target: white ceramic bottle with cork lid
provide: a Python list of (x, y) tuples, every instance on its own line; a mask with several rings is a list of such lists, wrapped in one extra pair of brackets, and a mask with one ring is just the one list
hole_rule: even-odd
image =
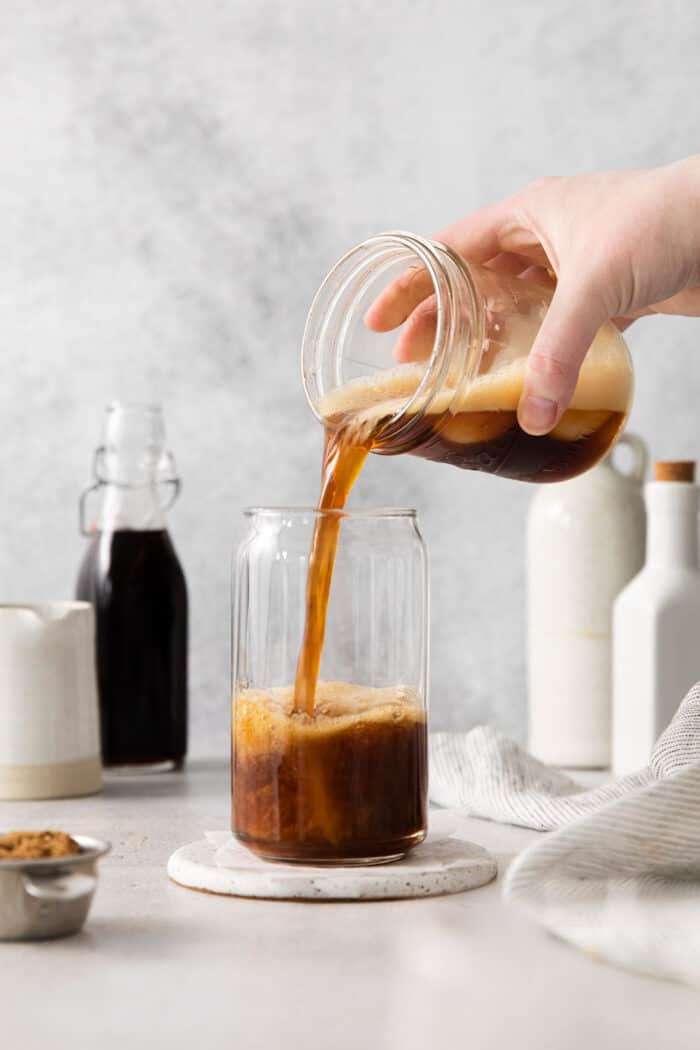
[(542, 486), (530, 504), (527, 532), (527, 597), (529, 749), (539, 759), (550, 764), (582, 768), (604, 768), (611, 763), (612, 614), (615, 597), (644, 564), (645, 516), (642, 488), (648, 453), (640, 437), (623, 433), (615, 447), (632, 452), (632, 466), (623, 471), (615, 450), (597, 467), (578, 478), (555, 485)]
[(646, 565), (619, 596), (614, 608), (613, 743), (613, 766), (615, 773), (621, 775), (640, 769), (648, 763), (655, 742), (671, 720), (685, 693), (700, 677), (700, 570), (698, 560), (698, 488), (695, 482), (695, 462), (656, 462), (654, 480), (645, 486), (648, 523)]

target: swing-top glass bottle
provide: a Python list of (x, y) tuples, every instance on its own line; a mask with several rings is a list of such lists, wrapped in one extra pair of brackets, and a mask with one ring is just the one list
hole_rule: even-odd
[[(77, 597), (93, 603), (96, 615), (97, 657), (103, 760), (105, 767), (124, 772), (161, 771), (180, 768), (185, 758), (187, 729), (187, 593), (184, 575), (166, 526), (165, 513), (179, 495), (180, 484), (172, 454), (165, 451), (164, 423), (160, 406), (114, 402), (107, 407), (103, 445), (94, 454), (94, 480), (81, 497), (81, 529), (90, 539), (77, 582)], [(161, 500), (162, 491), (170, 490), (166, 500)], [(94, 503), (96, 512), (92, 519), (90, 509)]]

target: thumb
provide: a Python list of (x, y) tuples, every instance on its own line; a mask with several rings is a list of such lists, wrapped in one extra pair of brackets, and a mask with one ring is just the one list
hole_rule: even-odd
[(518, 408), (518, 420), (523, 430), (533, 435), (541, 435), (549, 432), (557, 423), (568, 406), (575, 388), (580, 368), (601, 324), (608, 319), (605, 306), (600, 298), (582, 283), (559, 280), (551, 302), (528, 357), (523, 391)]

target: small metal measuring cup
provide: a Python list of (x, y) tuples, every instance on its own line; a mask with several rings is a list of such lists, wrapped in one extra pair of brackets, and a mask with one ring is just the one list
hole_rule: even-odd
[(57, 938), (78, 932), (87, 917), (97, 883), (97, 861), (111, 849), (109, 842), (85, 836), (73, 836), (81, 850), (78, 854), (57, 858), (0, 860), (0, 940), (33, 940)]

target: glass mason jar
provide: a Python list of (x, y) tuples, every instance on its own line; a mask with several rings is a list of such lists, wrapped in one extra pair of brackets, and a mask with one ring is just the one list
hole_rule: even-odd
[[(80, 505), (81, 530), (90, 540), (79, 573), (76, 596), (93, 604), (96, 616), (97, 666), (100, 706), (103, 764), (115, 770), (140, 773), (181, 768), (187, 748), (187, 636), (188, 602), (184, 575), (166, 526), (165, 513), (179, 495), (180, 484), (172, 454), (165, 451), (165, 433), (161, 406), (113, 402), (107, 408), (103, 444), (94, 455), (94, 482), (84, 491)], [(90, 505), (94, 500), (95, 514), (91, 517)]]
[[(262, 508), (245, 511), (250, 530), (240, 549), (235, 574), (232, 688), (232, 832), (256, 854), (269, 859), (319, 864), (368, 864), (398, 859), (425, 837), (427, 808), (427, 742), (426, 697), (428, 648), (428, 557), (413, 510), (331, 511), (284, 508)], [(315, 527), (322, 514), (341, 522), (314, 713), (295, 711), (293, 683), (303, 635), (309, 554)]]
[[(303, 340), (302, 363), (305, 392), (315, 415), (330, 429), (349, 425), (380, 455), (408, 452), (430, 459), (520, 480), (542, 482), (562, 480), (580, 474), (604, 457), (623, 427), (631, 405), (633, 379), (630, 355), (620, 332), (610, 323), (603, 324), (584, 362), (569, 410), (548, 435), (533, 437), (519, 428), (516, 411), (524, 380), (526, 358), (552, 298), (554, 284), (514, 276), (465, 261), (445, 245), (405, 233), (385, 233), (369, 239), (348, 252), (328, 274), (311, 305)], [(365, 317), (372, 307), (372, 331)]]

